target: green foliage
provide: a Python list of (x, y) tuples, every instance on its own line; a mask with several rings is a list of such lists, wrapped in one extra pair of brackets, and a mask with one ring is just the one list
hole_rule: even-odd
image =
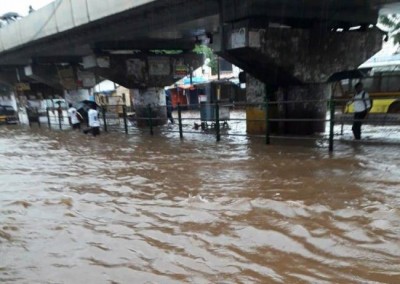
[(208, 64), (209, 67), (211, 67), (212, 74), (216, 74), (218, 72), (217, 68), (218, 70), (217, 56), (216, 56), (211, 48), (205, 45), (196, 45), (193, 51), (193, 52), (204, 55), (205, 59), (207, 58), (210, 60)]
[(395, 44), (400, 43), (400, 15), (396, 14), (390, 14), (392, 15), (388, 15), (380, 16), (379, 20), (379, 24), (385, 28), (386, 28), (389, 33), (389, 36), (394, 39), (393, 40)]

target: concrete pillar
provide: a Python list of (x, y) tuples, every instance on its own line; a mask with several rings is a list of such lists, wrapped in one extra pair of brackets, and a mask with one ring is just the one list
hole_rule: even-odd
[[(327, 99), (329, 99), (331, 90), (330, 85), (326, 83), (316, 83), (312, 84), (307, 84), (299, 86), (290, 86), (286, 88), (279, 89), (276, 94), (278, 103), (277, 108), (278, 117), (283, 117), (289, 119), (299, 119), (299, 121), (286, 121), (278, 123), (278, 132), (283, 134), (298, 135), (310, 135), (316, 133), (320, 133), (325, 131), (325, 122), (327, 110)], [(304, 121), (308, 119), (316, 121)]]
[(65, 100), (69, 103), (76, 104), (81, 101), (85, 100), (89, 100), (90, 93), (88, 89), (79, 89), (75, 90), (72, 90), (64, 91), (64, 96)]
[(268, 109), (270, 118), (279, 119), (314, 119), (322, 121), (271, 121), (269, 125), (271, 133), (295, 135), (308, 135), (325, 131), (325, 121), (327, 109), (327, 101), (330, 97), (331, 91), (330, 84), (326, 83), (318, 83), (280, 87), (276, 88), (270, 86), (248, 75), (247, 82), (247, 103), (250, 105), (246, 107), (247, 127), (248, 134), (264, 134), (266, 129), (265, 118), (265, 97), (267, 94), (269, 103)]
[(284, 71), (287, 74), (291, 74), (297, 80), (302, 83), (326, 82), (333, 73), (345, 70), (355, 69), (364, 62), (381, 49), (383, 36), (381, 31), (375, 28), (367, 29), (366, 31), (344, 32), (331, 32), (317, 27), (313, 29), (294, 29), (268, 28), (262, 36), (260, 52), (265, 56), (264, 61), (280, 72)]
[[(269, 116), (273, 118), (300, 119), (325, 119), (327, 108), (327, 100), (330, 96), (330, 86), (327, 80), (334, 72), (355, 69), (371, 56), (381, 47), (382, 35), (376, 28), (365, 31), (343, 33), (324, 31), (320, 29), (299, 29), (267, 28), (267, 30), (254, 34), (260, 37), (259, 45), (252, 45), (252, 32), (245, 29), (239, 34), (244, 38), (243, 44), (239, 45), (232, 39), (237, 39), (238, 35), (233, 31), (228, 35), (228, 39), (236, 44), (228, 45), (225, 56), (248, 72), (247, 79), (247, 102), (251, 104), (263, 104), (267, 93), (269, 102), (278, 102), (269, 106)], [(271, 132), (282, 134), (307, 135), (324, 131), (326, 122), (308, 121), (288, 122), (271, 122)], [(265, 134), (265, 111), (263, 106), (248, 106), (247, 111), (247, 131), (251, 134)], [(268, 86), (275, 86), (269, 90), (268, 90)], [(295, 101), (290, 103), (283, 103), (286, 101)]]
[(247, 103), (249, 104), (246, 108), (246, 121), (247, 133), (252, 134), (260, 134), (265, 133), (266, 128), (265, 119), (265, 110), (263, 106), (265, 100), (266, 90), (266, 85), (262, 82), (247, 74), (246, 83), (246, 95)]
[(138, 127), (144, 127), (148, 126), (148, 119), (150, 118), (149, 107), (151, 108), (151, 114), (152, 122), (153, 126), (162, 125), (167, 122), (166, 101), (166, 97), (165, 92), (163, 88), (151, 87), (153, 88), (141, 89), (135, 89), (132, 91), (133, 99), (133, 106), (136, 114), (137, 122)]

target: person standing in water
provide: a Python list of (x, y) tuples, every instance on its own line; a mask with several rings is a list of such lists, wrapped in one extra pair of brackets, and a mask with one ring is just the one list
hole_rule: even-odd
[(93, 136), (101, 135), (100, 134), (100, 123), (99, 121), (97, 108), (95, 104), (93, 104), (90, 106), (90, 110), (88, 112), (88, 122), (89, 128), (83, 131), (86, 134), (90, 132), (91, 132)]
[(360, 140), (361, 138), (361, 127), (363, 122), (372, 106), (370, 101), (369, 94), (363, 89), (363, 85), (360, 81), (355, 85), (355, 89), (356, 93), (353, 98), (354, 104), (354, 120), (352, 128), (353, 135), (356, 140)]

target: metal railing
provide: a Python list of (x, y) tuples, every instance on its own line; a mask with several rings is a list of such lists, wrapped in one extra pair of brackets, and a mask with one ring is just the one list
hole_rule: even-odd
[[(133, 114), (128, 114), (128, 108), (123, 105), (115, 106), (123, 112), (108, 112), (106, 108), (100, 108), (99, 115), (102, 129), (106, 132), (123, 132), (128, 135), (148, 130), (150, 135), (154, 135), (158, 132), (179, 133), (180, 140), (184, 138), (185, 134), (207, 134), (215, 136), (216, 141), (220, 141), (225, 136), (235, 136), (258, 137), (263, 138), (266, 144), (271, 144), (271, 140), (276, 138), (283, 139), (312, 140), (320, 139), (328, 142), (328, 148), (330, 152), (334, 150), (334, 136), (343, 135), (343, 124), (356, 121), (352, 118), (353, 114), (344, 114), (338, 111), (337, 105), (343, 105), (349, 100), (337, 99), (323, 100), (308, 100), (272, 101), (267, 100), (263, 103), (253, 103), (237, 102), (233, 103), (221, 102), (204, 104), (210, 109), (205, 112), (201, 104), (184, 105), (178, 104), (175, 109), (175, 118), (177, 127), (171, 127), (167, 120), (167, 105), (155, 107), (149, 105), (142, 108), (141, 112)], [(328, 122), (329, 129), (324, 128), (324, 132), (312, 135), (281, 135), (271, 132), (271, 126), (273, 124), (288, 123), (304, 125), (318, 123), (325, 126)], [(277, 110), (288, 105), (294, 106), (296, 104), (320, 104), (328, 111), (315, 117), (282, 117)], [(48, 128), (62, 130), (70, 128), (66, 120), (58, 115), (56, 109), (46, 109)], [(261, 134), (247, 134), (245, 124), (257, 123), (264, 126), (265, 133)], [(264, 117), (253, 118), (245, 117), (243, 109), (250, 107), (257, 108), (263, 112)], [(221, 116), (221, 109), (226, 109), (230, 112), (238, 109), (242, 111), (243, 117), (226, 117), (226, 113)], [(387, 114), (379, 119), (374, 118), (361, 121), (369, 123), (373, 122), (376, 125), (384, 125)], [(391, 120), (390, 125), (400, 125), (400, 114), (390, 114)], [(233, 131), (229, 124), (242, 124), (242, 131)], [(341, 133), (335, 134), (334, 125), (342, 125)], [(40, 117), (37, 122), (40, 124)]]

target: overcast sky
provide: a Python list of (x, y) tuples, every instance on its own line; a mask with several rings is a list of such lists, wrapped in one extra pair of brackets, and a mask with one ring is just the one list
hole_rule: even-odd
[(54, 1), (55, 0), (0, 0), (0, 15), (3, 15), (4, 13), (11, 12), (16, 12), (21, 15), (24, 16), (28, 14), (30, 4), (36, 10)]

